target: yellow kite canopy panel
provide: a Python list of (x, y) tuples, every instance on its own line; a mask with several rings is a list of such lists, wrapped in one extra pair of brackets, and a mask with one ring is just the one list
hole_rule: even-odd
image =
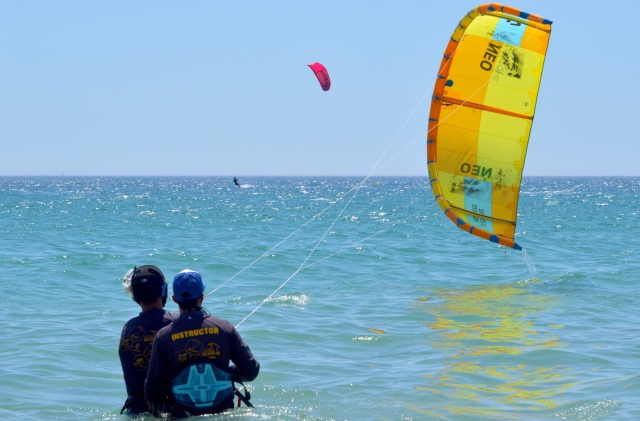
[(519, 194), (523, 169), (551, 28), (551, 21), (509, 6), (492, 3), (482, 5), (469, 12), (460, 22), (447, 46), (436, 81), (431, 106), (427, 139), (427, 159), (432, 188), (437, 202), (448, 217), (460, 228), (479, 237), (510, 247), (522, 250), (514, 241)]

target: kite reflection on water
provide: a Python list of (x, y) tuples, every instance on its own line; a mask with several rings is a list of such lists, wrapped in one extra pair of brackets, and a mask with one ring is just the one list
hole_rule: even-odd
[(571, 371), (556, 355), (563, 346), (549, 330), (560, 329), (562, 325), (546, 324), (542, 330), (548, 333), (538, 333), (533, 321), (555, 301), (553, 297), (538, 294), (530, 289), (539, 279), (503, 285), (484, 285), (469, 287), (435, 289), (431, 297), (418, 299), (413, 310), (426, 313), (434, 318), (424, 322), (426, 326), (434, 331), (429, 344), (441, 352), (444, 366), (437, 374), (425, 374), (426, 384), (413, 386), (415, 390), (439, 395), (438, 405), (424, 408), (411, 404), (406, 405), (418, 412), (437, 418), (448, 419), (447, 414), (484, 416), (490, 419), (526, 419), (532, 412), (552, 410), (558, 406), (563, 393), (577, 384)]

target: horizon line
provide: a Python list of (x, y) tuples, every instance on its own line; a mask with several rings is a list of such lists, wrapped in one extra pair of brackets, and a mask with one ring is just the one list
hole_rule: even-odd
[[(281, 177), (337, 177), (360, 178), (405, 178), (412, 177), (429, 178), (429, 174), (421, 175), (378, 175), (374, 176), (356, 175), (322, 175), (318, 174), (314, 175), (228, 175), (78, 175), (70, 174), (53, 175), (49, 174), (45, 175), (0, 175), (0, 178), (21, 177), (41, 177), (58, 178), (101, 177), (106, 178), (129, 177), (145, 177), (154, 178), (169, 177), (178, 178), (182, 177), (223, 178), (231, 178), (235, 177), (254, 178)], [(640, 174), (636, 175), (523, 175), (522, 178), (537, 177), (563, 177), (570, 178), (591, 177), (595, 178), (616, 177), (640, 177)]]

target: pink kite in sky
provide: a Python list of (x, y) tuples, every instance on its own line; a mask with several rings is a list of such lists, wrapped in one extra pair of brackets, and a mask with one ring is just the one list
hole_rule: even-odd
[(312, 70), (315, 74), (324, 92), (330, 90), (331, 83), (329, 75), (327, 70), (323, 64), (315, 62), (308, 65)]

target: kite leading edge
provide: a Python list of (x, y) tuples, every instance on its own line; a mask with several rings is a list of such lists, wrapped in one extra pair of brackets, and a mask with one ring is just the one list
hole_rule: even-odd
[(436, 201), (449, 219), (461, 229), (484, 239), (509, 247), (521, 250), (520, 246), (514, 242), (518, 202), (523, 169), (551, 28), (552, 22), (539, 16), (523, 12), (513, 7), (494, 3), (480, 5), (469, 12), (460, 22), (447, 45), (436, 80), (429, 117), (427, 140), (427, 160), (431, 185)]

